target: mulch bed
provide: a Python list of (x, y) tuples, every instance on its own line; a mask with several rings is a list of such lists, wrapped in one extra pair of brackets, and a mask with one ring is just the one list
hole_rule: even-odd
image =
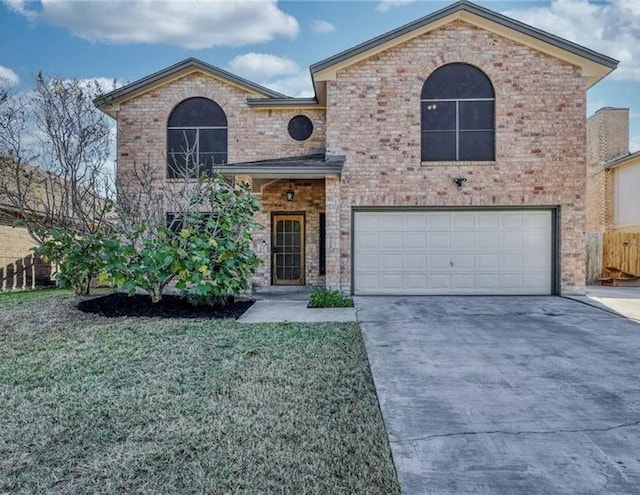
[(195, 306), (191, 305), (179, 296), (165, 295), (160, 302), (153, 304), (148, 295), (137, 295), (131, 296), (121, 293), (116, 293), (85, 300), (78, 303), (78, 309), (83, 312), (95, 314), (106, 317), (144, 317), (167, 318), (211, 318), (215, 319), (228, 318), (238, 319), (253, 304), (254, 300), (243, 300), (229, 303), (223, 306)]

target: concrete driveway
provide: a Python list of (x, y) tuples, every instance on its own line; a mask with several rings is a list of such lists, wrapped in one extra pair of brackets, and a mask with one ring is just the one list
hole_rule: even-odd
[(386, 427), (403, 494), (557, 494), (640, 494), (640, 324), (576, 301), (554, 297), (356, 297), (356, 306)]

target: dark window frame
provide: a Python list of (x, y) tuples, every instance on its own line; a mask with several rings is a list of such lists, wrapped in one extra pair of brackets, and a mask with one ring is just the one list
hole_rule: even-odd
[[(167, 178), (172, 179), (177, 179), (187, 176), (191, 178), (196, 178), (195, 170), (199, 168), (200, 176), (205, 174), (212, 176), (215, 167), (226, 164), (228, 155), (228, 124), (225, 112), (215, 101), (202, 97), (193, 97), (182, 100), (171, 112), (168, 119), (166, 128)], [(170, 121), (175, 118), (176, 113), (180, 111), (195, 100), (201, 100), (203, 104), (209, 105), (209, 113), (206, 117), (212, 125), (182, 125), (176, 125)], [(223, 151), (201, 151), (200, 149), (204, 142), (203, 131), (222, 131)], [(178, 136), (178, 132), (183, 134), (185, 149), (177, 151), (170, 148), (172, 137)], [(189, 163), (176, 164), (176, 157), (186, 157), (188, 153), (194, 153)], [(189, 142), (187, 134), (193, 132), (193, 143)], [(206, 159), (201, 160), (201, 156), (213, 159), (209, 164)], [(181, 172), (180, 167), (185, 167)], [(204, 116), (198, 116), (201, 120)], [(193, 146), (194, 150), (189, 149)]]
[[(459, 63), (443, 65), (434, 71), (426, 80), (423, 86), (421, 96), (421, 161), (425, 162), (444, 161), (464, 162), (469, 161), (495, 161), (495, 91), (490, 79), (479, 69), (469, 64)], [(455, 97), (456, 88), (455, 81), (442, 94), (442, 88), (437, 88), (432, 91), (440, 94), (433, 98), (425, 98), (425, 94), (431, 91), (429, 84), (435, 74), (445, 68), (465, 69), (469, 72), (465, 76), (470, 79), (474, 77), (486, 84), (484, 88), (478, 88), (478, 93), (490, 93), (491, 97), (483, 96), (471, 97), (467, 94), (465, 96)], [(491, 127), (466, 127), (462, 126), (461, 108), (467, 104), (491, 102), (490, 119)], [(468, 154), (468, 150), (461, 146), (461, 138), (471, 137), (475, 132), (478, 137), (482, 132), (488, 137), (484, 144), (489, 144), (490, 150), (485, 149), (485, 155), (480, 150), (476, 156), (460, 156)], [(441, 122), (447, 117), (441, 117), (435, 126), (427, 128), (426, 117), (428, 111), (435, 111), (439, 105), (447, 105), (454, 104), (453, 126)], [(449, 138), (454, 137), (453, 150), (444, 150), (444, 154), (436, 152), (429, 155), (429, 149), (427, 148), (428, 136), (434, 136), (439, 133)], [(469, 89), (468, 84), (462, 91), (468, 93)], [(483, 118), (487, 118), (490, 114), (485, 113)], [(461, 81), (460, 86), (467, 81)], [(465, 153), (460, 153), (462, 148)]]
[(324, 212), (319, 214), (319, 275), (326, 275), (326, 215)]
[(301, 142), (308, 140), (313, 135), (314, 129), (313, 121), (308, 116), (303, 114), (299, 114), (290, 119), (287, 128), (290, 137), (295, 140)]

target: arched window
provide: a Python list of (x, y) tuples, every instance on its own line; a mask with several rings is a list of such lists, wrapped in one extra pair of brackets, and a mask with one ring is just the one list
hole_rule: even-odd
[(167, 125), (167, 149), (168, 169), (167, 174), (169, 178), (195, 176), (197, 171), (211, 175), (216, 167), (227, 163), (227, 121), (225, 113), (219, 105), (213, 101), (203, 97), (193, 97), (183, 101), (175, 107), (169, 117)]
[(495, 120), (494, 113), (495, 93), (491, 82), (483, 72), (472, 66), (460, 62), (443, 66), (434, 71), (427, 79), (422, 88), (421, 105), (422, 161), (493, 161), (495, 157)]

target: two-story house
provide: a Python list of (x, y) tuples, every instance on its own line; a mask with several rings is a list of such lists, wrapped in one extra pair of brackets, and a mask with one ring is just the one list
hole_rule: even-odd
[(96, 104), (118, 122), (118, 175), (147, 160), (166, 164), (166, 173), (157, 180), (173, 180), (172, 166), (179, 161), (179, 141), (186, 139), (202, 164), (213, 166), (232, 179), (249, 183), (261, 203), (254, 249), (264, 262), (253, 280), (256, 286), (308, 284), (333, 288), (356, 294), (551, 294), (584, 292), (585, 256), (586, 91), (617, 67), (615, 60), (464, 0), (310, 66), (315, 98), (290, 98), (195, 59), (188, 59), (105, 95)]

